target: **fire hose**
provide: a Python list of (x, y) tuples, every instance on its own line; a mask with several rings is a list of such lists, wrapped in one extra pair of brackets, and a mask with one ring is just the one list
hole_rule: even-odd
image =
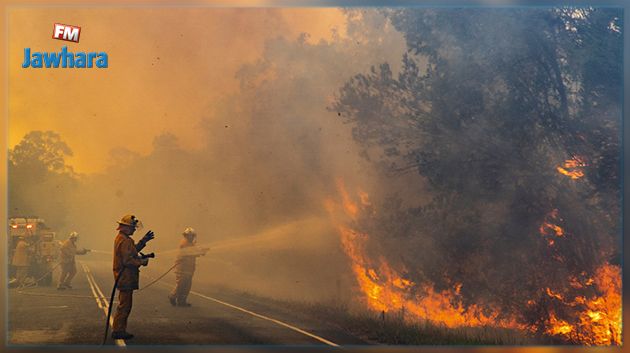
[[(107, 318), (105, 324), (105, 330), (103, 340), (101, 345), (104, 345), (106, 342), (109, 329), (111, 315), (114, 297), (118, 284), (120, 278), (127, 267), (123, 267), (123, 268), (115, 279), (110, 298), (108, 309), (108, 313)], [(140, 253), (140, 259), (154, 258), (155, 257), (154, 253), (146, 254)]]
[[(34, 285), (27, 286), (30, 287), (36, 287), (38, 282), (39, 282), (49, 275), (50, 274), (58, 267), (61, 265), (61, 262), (59, 262), (43, 275), (39, 278), (35, 280), (34, 281)], [(19, 289), (27, 287), (24, 283), (21, 283), (19, 287), (17, 288)]]
[(161, 275), (156, 279), (148, 284), (139, 289), (138, 292), (143, 290), (151, 286), (156, 283), (165, 276), (177, 266), (177, 263), (174, 264), (174, 265), (169, 268), (166, 272)]
[[(17, 293), (34, 296), (59, 297), (84, 298), (91, 299), (95, 298), (93, 296), (85, 295), (78, 295), (56, 294), (33, 293), (31, 292), (25, 291), (25, 289), (38, 287), (37, 284), (39, 282), (56, 269), (62, 263), (57, 263), (54, 267), (45, 274), (38, 279), (34, 281), (35, 285), (22, 285), (17, 288)], [(176, 263), (164, 273), (156, 279), (138, 290), (141, 291), (155, 284), (169, 273), (176, 267), (177, 263)]]
[(23, 290), (29, 288), (33, 288), (37, 287), (37, 283), (39, 282), (61, 265), (61, 263), (57, 263), (54, 267), (38, 279), (34, 280), (34, 285), (27, 286), (23, 285), (17, 288), (17, 293), (33, 296), (57, 297), (83, 298), (93, 299), (93, 297), (88, 295), (80, 295), (54, 294), (34, 293)]

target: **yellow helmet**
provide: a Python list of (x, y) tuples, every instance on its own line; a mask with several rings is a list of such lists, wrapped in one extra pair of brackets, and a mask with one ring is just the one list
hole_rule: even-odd
[(125, 225), (130, 226), (136, 228), (141, 228), (142, 224), (140, 220), (135, 217), (134, 215), (129, 214), (124, 216), (123, 216), (120, 221), (116, 222), (120, 225)]

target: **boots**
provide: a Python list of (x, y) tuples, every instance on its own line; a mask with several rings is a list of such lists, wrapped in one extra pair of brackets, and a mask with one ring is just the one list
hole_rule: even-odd
[(111, 336), (112, 336), (113, 339), (124, 339), (122, 340), (130, 339), (134, 337), (134, 335), (124, 331), (114, 331)]

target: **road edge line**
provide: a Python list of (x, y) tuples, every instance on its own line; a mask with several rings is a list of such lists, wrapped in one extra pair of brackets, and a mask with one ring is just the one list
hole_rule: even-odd
[(190, 292), (190, 293), (209, 300), (214, 301), (218, 303), (232, 308), (249, 314), (256, 317), (269, 321), (270, 321), (287, 328), (315, 339), (330, 346), (337, 347), (341, 346), (324, 338), (311, 333), (299, 328), (276, 319), (271, 318), (237, 306), (203, 294), (193, 291)]
[[(109, 304), (105, 297), (100, 297), (96, 294), (95, 287), (101, 295), (103, 295), (101, 290), (96, 281), (92, 276), (91, 272), (86, 264), (82, 262), (80, 262), (85, 274), (92, 289), (93, 294), (100, 308), (101, 306), (100, 301), (103, 300), (104, 304), (102, 308), (106, 317), (108, 313), (109, 308)], [(114, 341), (117, 346), (122, 347), (126, 347), (126, 342), (122, 339), (115, 339)], [(111, 316), (109, 324), (113, 329), (113, 319)]]

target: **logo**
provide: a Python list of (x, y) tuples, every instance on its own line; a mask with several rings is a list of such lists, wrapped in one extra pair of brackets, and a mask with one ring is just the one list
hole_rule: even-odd
[(78, 43), (81, 31), (81, 27), (56, 23), (55, 22), (53, 32), (53, 39), (69, 41)]
[[(30, 47), (24, 48), (24, 56), (22, 68), (108, 68), (108, 56), (106, 52), (102, 51), (99, 52), (95, 51), (90, 52), (80, 51), (75, 52), (69, 51), (67, 46), (63, 46), (59, 52), (48, 52), (32, 51)], [(79, 43), (81, 31), (81, 27), (57, 23), (54, 23), (52, 39), (62, 40), (77, 43)]]

